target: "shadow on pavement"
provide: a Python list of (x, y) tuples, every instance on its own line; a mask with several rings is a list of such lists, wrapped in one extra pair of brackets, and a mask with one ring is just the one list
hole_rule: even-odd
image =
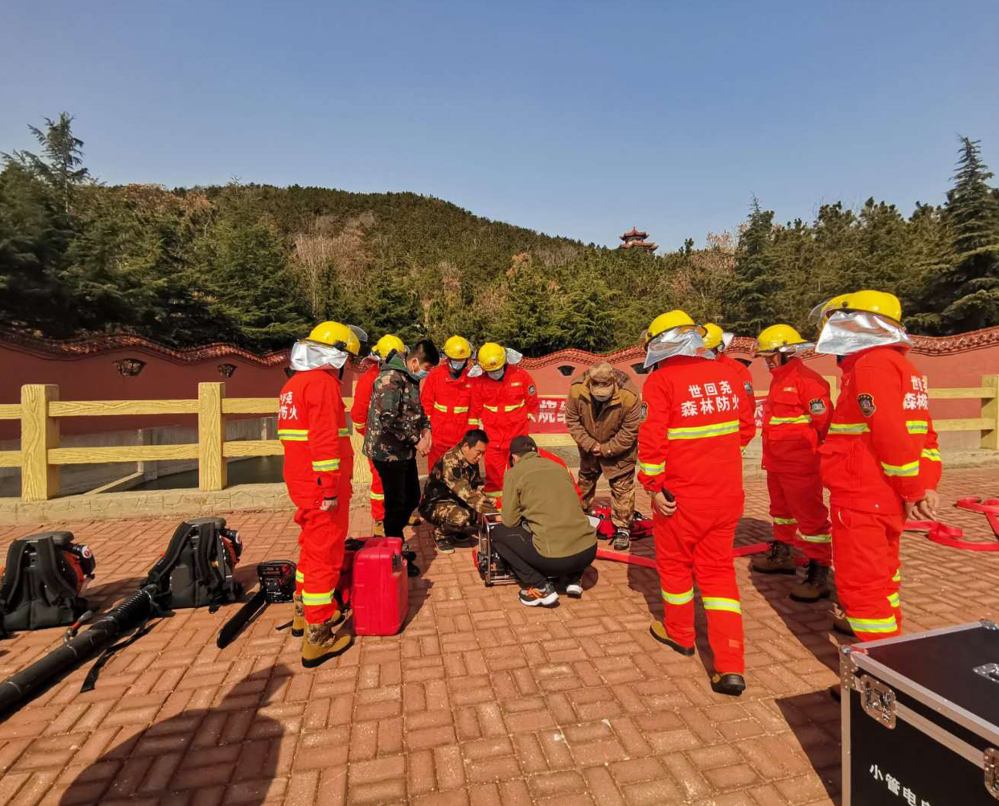
[(817, 692), (775, 699), (775, 703), (789, 725), (794, 736), (825, 789), (830, 799), (838, 804), (841, 787), (841, 745), (840, 706), (829, 695), (825, 689)]
[(134, 735), (105, 752), (98, 760), (79, 773), (60, 800), (62, 806), (99, 803), (120, 799), (142, 801), (157, 798), (165, 792), (183, 792), (195, 802), (262, 804), (266, 799), (277, 769), (279, 740), (284, 733), (283, 724), (259, 713), (281, 687), (281, 678), (290, 678), (291, 671), (282, 664), (247, 675), (228, 691), (218, 704), (209, 708), (185, 710)]

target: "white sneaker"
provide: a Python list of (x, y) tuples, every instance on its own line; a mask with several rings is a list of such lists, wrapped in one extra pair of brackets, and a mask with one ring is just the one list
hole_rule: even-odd
[(583, 591), (581, 584), (568, 584), (566, 587), (566, 594), (573, 598), (581, 598)]

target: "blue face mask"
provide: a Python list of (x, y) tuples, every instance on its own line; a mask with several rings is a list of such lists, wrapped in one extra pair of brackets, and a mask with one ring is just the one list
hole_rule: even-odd
[(419, 380), (425, 379), (428, 375), (430, 371), (424, 370), (420, 370), (415, 373), (414, 377), (415, 377)]
[(492, 379), (497, 381), (502, 380), (505, 372), (505, 368), (503, 368), (498, 370), (487, 372), (488, 377)]
[(467, 363), (467, 359), (449, 359), (450, 369), (454, 372), (461, 372), (465, 367)]

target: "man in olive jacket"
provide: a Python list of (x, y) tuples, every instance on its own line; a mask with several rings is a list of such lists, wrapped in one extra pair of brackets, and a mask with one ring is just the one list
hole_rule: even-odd
[(520, 600), (523, 605), (551, 607), (558, 603), (558, 595), (551, 580), (556, 579), (564, 583), (569, 596), (576, 598), (582, 596), (581, 577), (596, 557), (596, 537), (594, 528), (580, 506), (571, 476), (558, 464), (539, 455), (537, 445), (529, 436), (517, 436), (510, 445), (512, 467), (504, 474), (502, 522), (491, 532), (494, 548), (508, 564), (521, 585)]
[(565, 411), (567, 427), (578, 447), (580, 458), (578, 481), (584, 508), (590, 509), (601, 473), (607, 478), (612, 494), (612, 522), (616, 530), (613, 547), (618, 550), (629, 549), (635, 497), (634, 482), (637, 459), (637, 438), (642, 419), (641, 394), (626, 373), (615, 369), (608, 363), (602, 361), (572, 380)]

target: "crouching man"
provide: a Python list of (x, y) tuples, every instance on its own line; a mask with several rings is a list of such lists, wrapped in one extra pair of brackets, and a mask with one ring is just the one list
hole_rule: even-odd
[(492, 532), (493, 544), (498, 554), (510, 567), (521, 586), (520, 601), (527, 606), (555, 606), (559, 599), (552, 579), (565, 584), (567, 595), (577, 598), (582, 595), (581, 577), (596, 557), (596, 533), (580, 504), (571, 476), (559, 465), (540, 456), (535, 441), (526, 435), (513, 438), (510, 448), (513, 466), (505, 473), (503, 488), (503, 523)]
[(474, 536), (477, 530), (478, 515), (497, 511), (492, 502), (482, 490), (484, 482), (479, 470), (479, 463), (486, 451), (490, 439), (482, 429), (468, 430), (459, 443), (445, 452), (430, 470), (419, 509), (421, 516), (434, 526), (434, 537), (438, 552), (454, 553), (454, 542)]

